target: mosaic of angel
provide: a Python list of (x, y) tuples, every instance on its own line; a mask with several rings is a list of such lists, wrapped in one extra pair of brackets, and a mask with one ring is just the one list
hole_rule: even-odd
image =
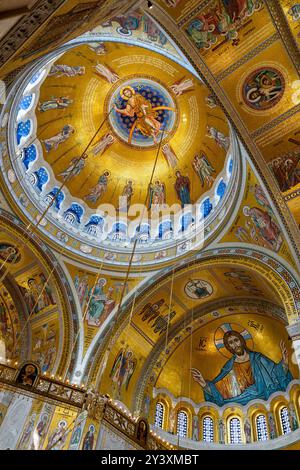
[(192, 165), (195, 171), (199, 177), (201, 182), (202, 187), (203, 187), (205, 183), (210, 187), (213, 183), (215, 178), (211, 175), (216, 172), (214, 168), (211, 164), (209, 160), (205, 154), (201, 153), (200, 155), (196, 154), (193, 160)]
[(226, 151), (227, 151), (230, 145), (230, 138), (226, 136), (221, 132), (219, 130), (212, 126), (207, 126), (207, 136), (212, 139), (217, 143), (217, 145), (224, 149)]
[(63, 64), (53, 64), (48, 75), (49, 77), (53, 76), (58, 77), (64, 77), (62, 76), (69, 77), (73, 77), (79, 75), (84, 75), (85, 73), (85, 67), (83, 66), (70, 66)]
[(75, 157), (71, 159), (67, 168), (57, 175), (62, 177), (64, 181), (68, 180), (68, 181), (72, 178), (79, 175), (85, 166), (87, 157), (87, 155), (85, 154), (77, 158)]
[(158, 180), (154, 182), (156, 183), (150, 185), (149, 188), (149, 209), (151, 209), (154, 205), (154, 208), (160, 206), (164, 205), (166, 202), (166, 193), (165, 184), (163, 183)]
[(46, 151), (48, 152), (54, 149), (56, 150), (60, 144), (67, 140), (75, 131), (75, 130), (71, 125), (67, 124), (62, 129), (59, 133), (52, 137), (41, 141), (44, 143)]
[(52, 96), (50, 100), (47, 100), (41, 103), (39, 103), (38, 108), (39, 111), (44, 112), (53, 109), (65, 109), (73, 103), (73, 100), (72, 100), (67, 97), (54, 97)]
[(125, 348), (120, 350), (120, 351), (116, 357), (111, 370), (110, 375), (113, 382), (117, 388), (118, 396), (120, 396), (122, 388), (128, 389), (129, 383), (132, 376), (136, 367), (137, 361), (133, 354), (131, 350)]
[(88, 194), (84, 196), (84, 200), (90, 201), (94, 203), (103, 196), (107, 189), (109, 176), (110, 176), (110, 172), (109, 171), (105, 171), (99, 178), (97, 183), (91, 190)]

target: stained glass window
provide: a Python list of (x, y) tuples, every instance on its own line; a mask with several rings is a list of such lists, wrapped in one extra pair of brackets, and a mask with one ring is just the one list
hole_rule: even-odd
[(287, 407), (283, 407), (282, 409), (281, 407), (280, 414), (281, 425), (283, 433), (284, 434), (286, 434), (292, 431), (290, 422), (289, 413)]
[(187, 413), (184, 411), (180, 411), (177, 416), (177, 435), (180, 437), (187, 437), (187, 430), (188, 422)]
[(164, 411), (164, 406), (161, 402), (157, 402), (156, 404), (155, 417), (155, 421), (154, 425), (157, 427), (161, 428), (163, 427)]
[(239, 419), (237, 418), (231, 418), (229, 423), (230, 441), (231, 444), (237, 444), (242, 442), (241, 433), (241, 424)]
[(261, 414), (256, 417), (256, 422), (257, 440), (260, 441), (264, 441), (269, 439), (269, 435), (267, 425), (266, 419), (265, 415)]
[(213, 419), (209, 416), (205, 416), (203, 419), (203, 441), (208, 442), (214, 442), (214, 430)]

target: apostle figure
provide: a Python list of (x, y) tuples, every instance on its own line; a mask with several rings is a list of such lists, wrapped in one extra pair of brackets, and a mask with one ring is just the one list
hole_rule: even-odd
[(89, 429), (85, 436), (83, 441), (82, 450), (93, 450), (94, 438), (95, 428), (93, 424), (92, 423), (89, 427)]
[(85, 154), (80, 157), (79, 158), (75, 157), (70, 160), (69, 165), (65, 170), (58, 174), (58, 176), (62, 176), (64, 181), (68, 180), (69, 181), (74, 177), (79, 175), (85, 166), (87, 155)]
[(182, 176), (180, 170), (176, 171), (176, 176), (175, 189), (178, 197), (181, 202), (181, 206), (184, 207), (185, 204), (191, 204), (190, 193), (190, 180), (188, 176)]
[(215, 171), (215, 170), (204, 153), (199, 154), (201, 155), (196, 154), (194, 158), (192, 164), (195, 171), (199, 177), (201, 182), (203, 188), (205, 181), (209, 187), (213, 184), (215, 178), (211, 175), (216, 172)]
[[(98, 280), (98, 281), (95, 287), (90, 289), (89, 296), (89, 303), (87, 317), (87, 321), (89, 325), (95, 326), (99, 326), (100, 322), (100, 318), (102, 314), (106, 311), (108, 314), (114, 307), (115, 303), (111, 296), (112, 292), (110, 287), (109, 296), (105, 294), (103, 289), (106, 283), (106, 279), (102, 278)], [(108, 313), (107, 309), (108, 308), (107, 303), (109, 305)]]
[(225, 332), (222, 340), (225, 347), (233, 356), (226, 362), (218, 375), (213, 379), (209, 381), (204, 379), (200, 371), (193, 368), (191, 370), (193, 378), (202, 388), (205, 400), (214, 403), (219, 406), (234, 402), (243, 405), (254, 399), (258, 399), (267, 400), (274, 392), (281, 391), (285, 391), (289, 383), (293, 378), (288, 367), (288, 353), (285, 345), (283, 341), (279, 342), (282, 356), (281, 362), (276, 363), (263, 354), (249, 349), (244, 338), (239, 332), (233, 330), (229, 330)]
[(71, 125), (67, 124), (62, 129), (59, 133), (52, 137), (48, 139), (42, 140), (45, 146), (46, 151), (48, 152), (53, 149), (57, 149), (60, 144), (67, 140), (70, 136), (72, 134), (76, 131), (75, 130)]
[(108, 181), (109, 175), (110, 177), (110, 171), (106, 171), (99, 177), (98, 182), (84, 198), (85, 200), (90, 201), (94, 203), (103, 196), (107, 189)]
[(171, 146), (167, 143), (162, 146), (162, 152), (167, 162), (168, 166), (169, 166), (174, 169), (175, 168), (176, 168), (178, 161), (178, 159)]
[(85, 74), (85, 67), (83, 66), (70, 66), (66, 65), (54, 64), (53, 66), (52, 64), (50, 71), (48, 75), (50, 78), (51, 76), (60, 77), (64, 76), (67, 77), (74, 77), (78, 75), (82, 75)]
[(65, 420), (61, 420), (58, 424), (56, 428), (50, 436), (48, 442), (46, 449), (47, 450), (62, 450), (63, 447), (67, 438), (67, 434), (66, 429), (67, 424)]

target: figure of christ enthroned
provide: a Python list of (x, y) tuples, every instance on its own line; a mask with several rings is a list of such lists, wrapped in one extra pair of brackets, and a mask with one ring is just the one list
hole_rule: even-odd
[(161, 131), (162, 124), (157, 118), (157, 111), (162, 110), (168, 110), (175, 111), (174, 108), (165, 106), (159, 106), (153, 107), (150, 101), (135, 91), (133, 87), (129, 86), (124, 86), (120, 92), (122, 98), (127, 101), (125, 108), (121, 109), (114, 105), (114, 108), (116, 112), (124, 116), (133, 117), (137, 117), (131, 127), (129, 136), (128, 143), (131, 144), (133, 134), (136, 128), (145, 136), (152, 137), (155, 144), (156, 144), (158, 135)]

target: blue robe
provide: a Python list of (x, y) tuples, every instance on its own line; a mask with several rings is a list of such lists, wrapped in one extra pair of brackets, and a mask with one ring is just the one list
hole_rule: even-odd
[(276, 363), (259, 352), (249, 351), (249, 357), (253, 375), (255, 382), (244, 390), (240, 395), (230, 398), (224, 399), (215, 384), (226, 376), (233, 368), (236, 356), (233, 356), (230, 360), (226, 362), (220, 373), (211, 381), (206, 381), (207, 386), (203, 389), (205, 400), (214, 403), (219, 406), (234, 402), (243, 405), (247, 404), (250, 400), (257, 399), (267, 400), (272, 393), (279, 391), (285, 391), (289, 383), (293, 378), (289, 370), (284, 367), (283, 361)]

